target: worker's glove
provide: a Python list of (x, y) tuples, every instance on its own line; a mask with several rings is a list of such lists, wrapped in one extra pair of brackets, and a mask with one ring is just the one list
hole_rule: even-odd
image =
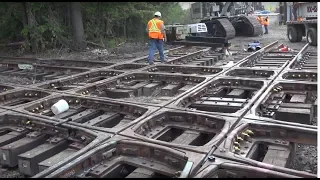
[(164, 40), (162, 41), (167, 42), (167, 39), (165, 38), (162, 39)]

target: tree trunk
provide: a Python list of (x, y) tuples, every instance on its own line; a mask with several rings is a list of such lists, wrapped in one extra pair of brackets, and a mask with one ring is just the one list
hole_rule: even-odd
[(70, 3), (66, 3), (67, 5), (67, 15), (66, 13), (67, 19), (67, 24), (66, 22), (67, 26), (67, 27), (71, 27), (71, 10)]
[[(26, 2), (22, 5), (24, 5), (24, 12), (25, 16), (24, 23), (25, 21), (24, 25), (29, 27), (29, 30), (36, 26), (36, 22), (34, 16), (33, 17), (31, 7), (29, 2)], [(37, 42), (36, 44), (36, 39), (32, 38), (32, 36), (30, 32), (28, 34), (28, 41), (30, 45), (30, 48), (31, 52), (36, 52), (38, 51)]]
[(103, 37), (105, 39), (106, 38), (108, 34), (107, 27), (107, 20), (104, 19), (104, 31), (103, 32), (105, 33)]
[(73, 42), (75, 49), (76, 50), (80, 51), (86, 48), (86, 45), (84, 41), (84, 31), (82, 17), (81, 11), (80, 2), (71, 2), (70, 5), (71, 16), (72, 32), (73, 38)]
[(127, 26), (126, 19), (124, 19), (123, 28), (124, 39), (128, 38), (127, 37), (127, 35), (126, 26)]

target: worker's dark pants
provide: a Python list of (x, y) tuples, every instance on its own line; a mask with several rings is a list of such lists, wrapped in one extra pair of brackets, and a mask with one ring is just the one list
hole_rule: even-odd
[(265, 30), (265, 34), (268, 34), (268, 26), (264, 25)]
[(148, 59), (149, 63), (153, 63), (154, 54), (155, 52), (154, 50), (157, 48), (159, 52), (161, 62), (164, 62), (164, 55), (163, 42), (165, 41), (158, 39), (149, 39), (149, 55)]

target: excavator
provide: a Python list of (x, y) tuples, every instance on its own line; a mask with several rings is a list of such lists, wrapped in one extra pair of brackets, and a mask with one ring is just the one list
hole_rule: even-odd
[(257, 36), (262, 34), (262, 30), (261, 26), (254, 16), (246, 16), (249, 12), (250, 11), (248, 2), (215, 2), (217, 3), (209, 2), (198, 2), (191, 5), (191, 13), (192, 19), (196, 19), (200, 17), (202, 20), (199, 22), (207, 24), (208, 34), (214, 37), (225, 37), (230, 40), (236, 36)]
[(187, 33), (190, 36), (204, 36), (203, 32), (200, 33), (190, 28), (196, 26), (202, 27), (204, 23), (207, 27), (207, 31), (205, 36), (210, 37), (225, 38), (229, 40), (237, 36), (257, 36), (262, 34), (262, 28), (256, 18), (252, 16), (246, 16), (249, 12), (253, 10), (250, 2), (198, 2), (191, 4), (191, 20), (200, 20), (200, 22), (196, 24), (186, 25), (172, 25), (166, 26), (167, 32), (168, 32), (167, 37), (169, 37), (168, 41), (180, 40), (185, 38)]

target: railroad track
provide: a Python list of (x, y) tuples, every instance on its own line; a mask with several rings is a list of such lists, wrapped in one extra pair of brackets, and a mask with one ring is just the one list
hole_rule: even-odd
[(280, 78), (289, 80), (300, 81), (306, 81), (317, 82), (317, 52), (316, 52), (308, 47), (305, 47), (303, 51), (301, 52), (301, 56), (299, 57), (294, 61), (293, 61), (288, 65), (283, 73), (280, 77)]
[(93, 71), (82, 73), (70, 77), (64, 78), (60, 78), (62, 79), (42, 83), (37, 85), (38, 88), (40, 88), (48, 90), (62, 91), (66, 91), (78, 88), (85, 86), (89, 84), (96, 83), (100, 81), (102, 81), (111, 77), (115, 77), (125, 72), (124, 71), (114, 70), (93, 70)]
[[(307, 45), (298, 52), (277, 52), (279, 42), (274, 42), (256, 52), (243, 52), (231, 49), (232, 55), (227, 57), (218, 49), (199, 47), (180, 47), (166, 51), (167, 63), (163, 65), (156, 54), (155, 65), (147, 65), (147, 57), (140, 57), (121, 63), (102, 61), (89, 61), (0, 57), (0, 77), (22, 77), (27, 80), (0, 84), (0, 164), (5, 174), (14, 171), (25, 177), (67, 177), (88, 178), (123, 177), (149, 178), (166, 177), (231, 178), (270, 177), (277, 178), (300, 177), (316, 177), (316, 169), (310, 165), (298, 166), (296, 155), (302, 154), (301, 147), (307, 149), (316, 148), (317, 94), (317, 71), (316, 52), (309, 49)], [(51, 106), (61, 99), (67, 100), (70, 109), (56, 116), (51, 110)]]
[(17, 83), (23, 85), (32, 85), (38, 83), (39, 83), (50, 80), (58, 79), (71, 76), (82, 72), (88, 71), (88, 69), (78, 68), (55, 67), (38, 65), (34, 65), (32, 70), (24, 69), (19, 69), (18, 65), (16, 64), (6, 64), (2, 66), (0, 66), (0, 76), (5, 77), (3, 78), (10, 77), (8, 78), (13, 77), (23, 78), (25, 80), (23, 81), (17, 81), (12, 78), (10, 78), (14, 80), (13, 81), (9, 81), (13, 84)]

